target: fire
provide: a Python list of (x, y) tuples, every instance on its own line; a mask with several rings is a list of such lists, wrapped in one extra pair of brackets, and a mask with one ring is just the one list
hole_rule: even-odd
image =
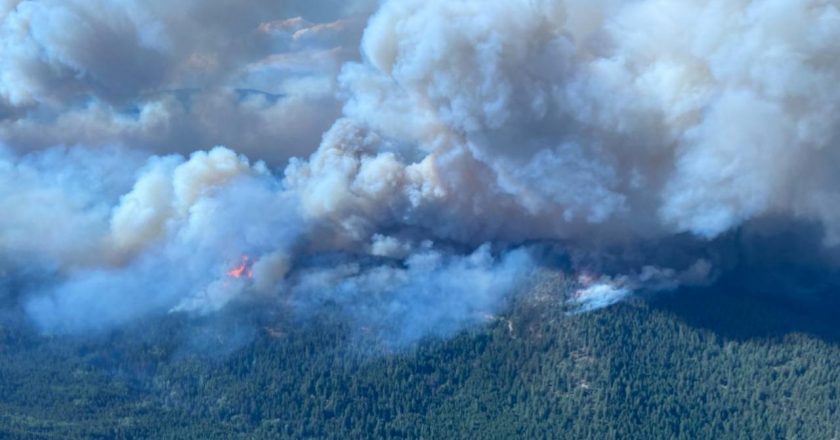
[(253, 273), (251, 267), (252, 263), (249, 256), (242, 256), (240, 264), (236, 267), (228, 271), (227, 275), (233, 278), (239, 279), (242, 278), (246, 278), (250, 279), (253, 278)]

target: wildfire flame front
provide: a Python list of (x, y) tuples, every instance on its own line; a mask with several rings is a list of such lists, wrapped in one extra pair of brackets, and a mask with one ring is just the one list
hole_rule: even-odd
[(228, 271), (227, 275), (233, 278), (239, 279), (242, 278), (246, 278), (250, 279), (253, 278), (253, 273), (250, 267), (251, 261), (248, 256), (242, 256), (240, 264), (236, 267)]

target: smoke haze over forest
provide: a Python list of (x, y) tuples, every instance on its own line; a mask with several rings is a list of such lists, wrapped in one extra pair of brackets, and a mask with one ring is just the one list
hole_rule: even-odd
[(236, 305), (269, 304), (305, 318), (326, 304), (336, 307), (361, 329), (375, 329), (397, 347), (430, 336), (445, 336), (494, 316), (542, 270), (562, 272), (578, 286), (568, 299), (573, 313), (611, 305), (633, 294), (709, 285), (736, 272), (758, 290), (774, 284), (798, 295), (833, 284), (840, 241), (840, 1), (502, 0), (277, 1), (45, 0), (0, 0), (0, 300), (46, 334), (104, 333), (151, 317), (173, 314), (211, 318)]

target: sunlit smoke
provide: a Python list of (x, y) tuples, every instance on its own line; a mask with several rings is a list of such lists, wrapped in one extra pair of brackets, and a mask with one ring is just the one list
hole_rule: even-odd
[[(525, 0), (384, 0), (370, 18), (338, 17), (318, 24), (304, 19), (243, 20), (251, 37), (274, 38), (253, 53), (227, 53), (227, 47), (199, 44), (181, 34), (176, 21), (163, 18), (169, 3), (123, 10), (118, 1), (100, 0), (102, 19), (79, 1), (62, 3), (60, 17), (33, 3), (2, 11), (1, 33), (13, 44), (0, 47), (0, 119), (12, 114), (1, 130), (19, 131), (54, 120), (57, 127), (75, 127), (82, 118), (93, 132), (122, 133), (125, 126), (143, 134), (165, 125), (182, 100), (203, 109), (207, 102), (182, 98), (148, 102), (156, 90), (196, 81), (227, 90), (283, 72), (285, 85), (279, 92), (231, 101), (265, 118), (258, 130), (307, 130), (306, 146), (294, 145), (295, 157), (279, 167), (259, 159), (291, 156), (286, 137), (266, 148), (253, 147), (248, 128), (236, 131), (252, 154), (236, 153), (237, 143), (184, 154), (147, 154), (136, 149), (137, 137), (113, 147), (75, 146), (24, 153), (14, 144), (0, 150), (0, 274), (36, 265), (44, 282), (17, 293), (29, 317), (47, 333), (103, 331), (158, 314), (212, 315), (234, 304), (273, 304), (296, 316), (317, 316), (313, 311), (335, 306), (359, 328), (376, 329), (403, 345), (430, 335), (448, 335), (501, 310), (529, 273), (544, 267), (566, 272), (576, 285), (567, 301), (578, 312), (608, 306), (637, 294), (706, 285), (739, 263), (748, 240), (737, 237), (743, 229), (770, 219), (788, 230), (807, 225), (818, 228), (822, 247), (833, 250), (840, 241), (840, 176), (836, 171), (840, 117), (840, 1), (806, 0), (709, 1)], [(131, 60), (145, 75), (125, 78), (96, 56), (92, 29), (108, 29), (114, 16), (133, 30), (120, 43), (143, 57)], [(326, 125), (306, 99), (341, 100), (340, 116), (335, 101)], [(200, 133), (210, 132), (226, 112), (197, 115)], [(106, 111), (134, 102), (138, 114), (115, 118)], [(261, 53), (274, 45), (286, 48), (282, 54)], [(361, 54), (348, 55), (347, 45), (361, 48)]]

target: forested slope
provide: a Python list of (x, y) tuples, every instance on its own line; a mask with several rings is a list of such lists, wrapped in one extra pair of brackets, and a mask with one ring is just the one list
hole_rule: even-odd
[(0, 438), (294, 438), (571, 438), (623, 439), (774, 438), (830, 439), (840, 434), (840, 348), (830, 306), (796, 307), (789, 301), (725, 292), (685, 292), (649, 300), (637, 300), (588, 314), (570, 316), (550, 297), (529, 297), (518, 302), (505, 316), (448, 340), (426, 341), (421, 346), (398, 351), (378, 349), (369, 341), (359, 341), (344, 325), (327, 317), (307, 324), (268, 322), (244, 333), (239, 345), (231, 345), (236, 324), (196, 338), (195, 332), (186, 337), (189, 324), (173, 318), (101, 339), (43, 338), (9, 328), (3, 329), (0, 374)]

